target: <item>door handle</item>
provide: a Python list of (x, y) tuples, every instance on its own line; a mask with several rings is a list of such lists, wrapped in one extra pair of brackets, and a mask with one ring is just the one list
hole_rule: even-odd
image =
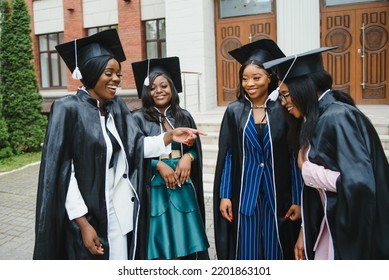
[(360, 49), (358, 49), (358, 53), (361, 54), (362, 64), (362, 81), (361, 85), (364, 90), (365, 88), (365, 26), (363, 22), (361, 27), (362, 37), (362, 50)]

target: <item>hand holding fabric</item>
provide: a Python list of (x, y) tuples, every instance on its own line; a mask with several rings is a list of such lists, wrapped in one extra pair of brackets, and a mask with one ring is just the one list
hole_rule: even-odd
[(231, 199), (226, 198), (222, 198), (220, 202), (220, 209), (222, 216), (230, 222), (234, 221), (233, 220), (232, 204)]
[(184, 184), (184, 182), (188, 180), (190, 176), (191, 168), (191, 162), (192, 160), (190, 156), (186, 154), (184, 154), (179, 161), (175, 172), (177, 176), (179, 179), (179, 183), (180, 185)]
[(178, 177), (173, 169), (168, 165), (162, 161), (159, 161), (156, 168), (160, 175), (164, 180), (167, 188), (175, 189), (176, 187), (176, 185), (181, 185), (179, 181)]
[(295, 221), (301, 218), (301, 207), (302, 206), (293, 204), (289, 209), (287, 213), (286, 213), (284, 217), (287, 218), (288, 218), (293, 221)]
[(294, 251), (295, 255), (295, 259), (298, 260), (304, 260), (305, 258), (304, 248), (303, 233), (303, 229), (301, 228), (298, 238), (295, 245)]
[(102, 244), (99, 239), (97, 233), (93, 227), (84, 216), (74, 219), (80, 228), (84, 246), (87, 248), (92, 255), (103, 255), (104, 253), (104, 249), (102, 246)]

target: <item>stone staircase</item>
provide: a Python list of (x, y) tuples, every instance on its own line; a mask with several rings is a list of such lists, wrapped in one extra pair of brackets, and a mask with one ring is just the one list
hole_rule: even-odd
[[(203, 152), (203, 166), (204, 192), (209, 195), (212, 194), (216, 160), (218, 149), (218, 140), (221, 121), (226, 107), (217, 107), (209, 111), (197, 113), (192, 113), (193, 116), (199, 129), (209, 134), (206, 136), (201, 137)], [(387, 157), (389, 162), (389, 105), (359, 105), (358, 107), (370, 118), (378, 133), (382, 142)]]
[(198, 129), (204, 131), (209, 135), (205, 136), (201, 136), (201, 140), (203, 152), (203, 172), (204, 188), (204, 192), (211, 194), (213, 190), (213, 186), (214, 176), (216, 161), (218, 150), (218, 143), (220, 126), (223, 115), (226, 107), (216, 107), (210, 111), (198, 113), (192, 113), (197, 125)]

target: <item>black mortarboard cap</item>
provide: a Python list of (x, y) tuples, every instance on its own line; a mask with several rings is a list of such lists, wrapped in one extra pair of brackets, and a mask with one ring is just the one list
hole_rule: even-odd
[(329, 47), (323, 47), (306, 52), (277, 59), (267, 62), (263, 65), (265, 69), (269, 69), (277, 66), (277, 74), (279, 79), (282, 80), (301, 76), (312, 73), (318, 72), (324, 70), (324, 67), (321, 53), (327, 51), (337, 48), (337, 46), (333, 46)]
[(92, 58), (111, 55), (115, 57), (119, 62), (125, 61), (126, 59), (121, 43), (118, 33), (116, 29), (108, 29), (92, 35), (90, 36), (78, 39), (58, 45), (55, 47), (69, 69), (72, 73), (78, 66), (83, 64)]
[(258, 61), (262, 63), (278, 58), (285, 57), (285, 55), (274, 41), (270, 39), (261, 39), (245, 45), (239, 48), (233, 50), (228, 53), (241, 64), (243, 65), (246, 61), (250, 60), (254, 60)]
[(157, 72), (165, 74), (172, 80), (175, 87), (178, 93), (182, 92), (182, 86), (180, 65), (178, 57), (166, 57), (164, 58), (159, 58), (149, 59), (132, 63), (132, 67), (136, 84), (137, 89), (138, 97), (141, 98), (143, 87), (143, 85), (149, 86), (147, 85), (148, 78), (151, 73)]

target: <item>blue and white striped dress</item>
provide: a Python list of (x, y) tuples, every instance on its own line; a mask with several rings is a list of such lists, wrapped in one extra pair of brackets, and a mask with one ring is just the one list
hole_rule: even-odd
[[(255, 260), (260, 259), (273, 260), (283, 259), (281, 243), (278, 229), (277, 216), (276, 193), (274, 167), (273, 150), (271, 136), (270, 123), (267, 123), (264, 129), (263, 147), (261, 146), (253, 116), (251, 111), (243, 129), (243, 157), (240, 192), (239, 209), (237, 233), (236, 259), (247, 260)], [(226, 156), (222, 176), (220, 188), (220, 198), (231, 198), (232, 190), (232, 158), (231, 149), (229, 149)], [(294, 158), (291, 158), (292, 194), (292, 204), (300, 204), (300, 198), (302, 183), (302, 179)]]

